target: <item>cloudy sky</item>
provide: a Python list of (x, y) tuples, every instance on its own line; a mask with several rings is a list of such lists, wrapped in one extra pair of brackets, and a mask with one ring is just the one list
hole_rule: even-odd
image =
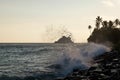
[(73, 34), (73, 39), (74, 37), (75, 42), (87, 42), (87, 39), (90, 34), (90, 33), (87, 27), (89, 26), (87, 25), (93, 25), (94, 28), (94, 26), (95, 18), (98, 16), (104, 17), (102, 18), (106, 20), (109, 19), (114, 20), (115, 18), (119, 18), (120, 20), (120, 0), (0, 0), (0, 42), (52, 42), (55, 40), (57, 31), (54, 31), (50, 32), (50, 30), (48, 30), (50, 34), (47, 34), (46, 29), (50, 28), (51, 26), (53, 29), (54, 30), (58, 30), (61, 26), (65, 26), (65, 28)]

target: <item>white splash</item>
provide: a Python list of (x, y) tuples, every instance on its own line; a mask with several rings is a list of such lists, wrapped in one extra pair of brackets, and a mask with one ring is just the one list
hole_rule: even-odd
[(92, 60), (93, 62), (93, 57), (97, 56), (106, 52), (110, 51), (110, 48), (107, 47), (103, 45), (99, 45), (94, 43), (90, 43), (86, 44), (84, 46), (80, 47), (77, 47), (79, 46), (72, 44), (74, 45), (68, 45), (62, 52), (61, 56), (59, 56), (58, 61), (57, 59), (56, 64), (60, 64), (58, 65), (62, 66), (65, 75), (66, 74), (70, 72), (75, 68), (77, 67), (78, 68), (85, 67), (89, 68), (91, 65)]

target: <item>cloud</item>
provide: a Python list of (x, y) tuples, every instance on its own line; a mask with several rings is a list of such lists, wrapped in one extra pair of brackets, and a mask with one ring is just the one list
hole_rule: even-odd
[(115, 5), (114, 0), (103, 0), (102, 3), (103, 4), (106, 6), (111, 7), (115, 7)]
[(104, 6), (111, 7), (117, 7), (115, 6), (119, 7), (120, 5), (120, 0), (102, 0), (101, 2)]

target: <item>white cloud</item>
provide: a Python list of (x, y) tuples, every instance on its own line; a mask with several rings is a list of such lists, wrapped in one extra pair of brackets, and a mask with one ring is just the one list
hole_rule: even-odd
[(106, 6), (111, 7), (115, 7), (115, 3), (114, 0), (102, 0), (102, 4), (104, 4)]
[(117, 7), (115, 6), (120, 7), (120, 0), (102, 0), (101, 2), (104, 6), (111, 7)]

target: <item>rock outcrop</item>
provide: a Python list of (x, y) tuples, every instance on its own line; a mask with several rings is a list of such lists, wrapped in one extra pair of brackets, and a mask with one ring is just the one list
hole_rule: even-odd
[(55, 80), (120, 80), (120, 54), (118, 52), (114, 51), (110, 52), (109, 52), (102, 54), (104, 55), (101, 55), (95, 58), (95, 64), (88, 69), (84, 70), (81, 70), (77, 69), (73, 70), (73, 72), (69, 74), (64, 78), (59, 78)]
[(72, 41), (71, 37), (62, 36), (59, 40), (55, 41), (55, 43), (73, 43), (73, 41)]

